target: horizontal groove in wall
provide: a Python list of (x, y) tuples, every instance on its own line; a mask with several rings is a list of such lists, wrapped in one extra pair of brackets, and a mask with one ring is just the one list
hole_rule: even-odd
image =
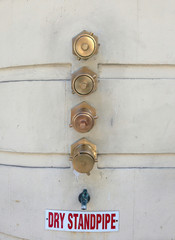
[(7, 239), (6, 240), (8, 239), (9, 240), (30, 240), (22, 237), (20, 237), (9, 234), (1, 232), (0, 233), (0, 237), (1, 235), (0, 239), (3, 240)]
[(52, 168), (50, 167), (63, 168), (69, 168), (70, 166), (69, 155), (63, 154), (29, 154), (4, 152), (0, 152), (0, 165), (18, 166), (29, 167), (47, 167)]
[[(2, 164), (0, 164), (0, 167), (10, 167), (15, 168), (32, 169), (53, 169), (66, 170), (70, 170), (74, 172), (75, 170), (74, 171), (72, 167), (64, 167), (48, 166), (32, 166), (18, 165)], [(174, 170), (175, 168), (175, 167), (157, 167), (159, 166), (155, 167), (140, 167), (135, 166), (133, 167), (97, 167), (96, 170), (128, 170), (139, 169), (150, 170), (154, 170), (158, 169), (156, 170), (170, 169)], [(76, 175), (85, 175), (82, 173), (77, 173), (76, 171)], [(94, 168), (92, 171), (94, 171), (95, 167)]]
[[(41, 156), (69, 156), (70, 153), (62, 153), (52, 152), (48, 153), (38, 152), (21, 152), (15, 151), (8, 149), (0, 149), (0, 157), (2, 153), (3, 154), (20, 155), (22, 156), (27, 155), (36, 156), (40, 155)], [(110, 156), (161, 156), (159, 155), (168, 156), (174, 156), (175, 158), (175, 153), (98, 153), (98, 156), (103, 156), (101, 157)]]
[(4, 82), (7, 81), (11, 82), (20, 81), (35, 81), (40, 80), (38, 81), (45, 80), (57, 80), (61, 79), (65, 80), (66, 79), (70, 79), (71, 65), (72, 64), (44, 64), (42, 65), (35, 65), (23, 66), (4, 68), (0, 68), (0, 82)]
[[(98, 157), (97, 167), (100, 168), (137, 168), (168, 168), (175, 167), (175, 154), (99, 154)], [(69, 160), (69, 154), (26, 154), (22, 153), (4, 152), (0, 152), (0, 166), (28, 167), (31, 168), (70, 168), (71, 164)]]
[(125, 154), (116, 155), (110, 154), (112, 155), (100, 155), (98, 159), (98, 168), (136, 168), (134, 167), (141, 168), (168, 168), (175, 167), (175, 154), (131, 154), (133, 155)]
[(162, 79), (174, 79), (175, 77), (175, 65), (155, 65), (137, 64), (139, 65), (131, 64), (100, 64), (98, 65), (99, 69), (99, 78), (114, 79), (118, 78), (123, 79), (133, 79), (131, 78), (138, 79), (147, 79), (152, 78), (157, 79), (155, 78)]
[(29, 79), (27, 80), (8, 80), (0, 81), (0, 84), (9, 83), (17, 83), (30, 82), (28, 83), (35, 82), (59, 82), (70, 81), (70, 79), (47, 79), (43, 80), (39, 79), (35, 79), (31, 80)]
[(67, 65), (71, 66), (71, 63), (45, 63), (43, 64), (38, 64), (22, 65), (16, 65), (4, 67), (0, 67), (0, 71), (15, 69), (23, 69), (32, 68), (37, 67), (35, 68), (40, 67), (54, 67)]
[[(54, 63), (56, 64), (47, 64), (29, 65), (19, 66), (0, 68), (0, 82), (6, 82), (35, 81), (41, 81), (45, 80), (47, 81), (60, 80), (64, 81), (65, 80), (70, 80), (70, 78), (72, 67), (71, 63), (64, 63), (60, 64)], [(161, 64), (160, 65), (148, 64), (104, 64), (100, 63), (98, 66), (98, 73), (99, 79), (133, 79), (131, 78), (138, 79), (150, 79), (154, 78), (163, 79), (175, 79), (175, 65)]]
[(22, 168), (37, 169), (70, 169), (70, 167), (56, 166), (34, 166), (24, 165), (20, 164), (22, 165), (8, 164), (0, 164), (0, 167), (9, 167)]

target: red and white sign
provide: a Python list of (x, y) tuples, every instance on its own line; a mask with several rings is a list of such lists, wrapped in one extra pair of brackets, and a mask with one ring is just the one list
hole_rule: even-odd
[(119, 229), (119, 211), (99, 212), (92, 212), (66, 211), (50, 210), (46, 210), (45, 213), (45, 229), (52, 230), (64, 231), (83, 232), (109, 232), (118, 231)]

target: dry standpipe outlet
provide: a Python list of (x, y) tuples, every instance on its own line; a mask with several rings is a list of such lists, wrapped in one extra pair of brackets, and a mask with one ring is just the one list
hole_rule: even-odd
[(81, 173), (85, 173), (90, 176), (90, 172), (93, 168), (94, 164), (97, 160), (97, 153), (96, 146), (85, 138), (83, 138), (71, 145), (71, 150), (70, 159), (72, 162), (73, 167), (76, 171)]
[(97, 87), (97, 74), (88, 68), (87, 67), (83, 67), (72, 73), (71, 80), (72, 91), (73, 95), (75, 93), (79, 95), (79, 96), (83, 96), (88, 95), (96, 91)]
[(90, 105), (84, 101), (73, 108), (71, 110), (71, 120), (70, 127), (72, 127), (77, 131), (81, 133), (85, 133), (90, 131), (93, 128), (95, 121), (98, 117), (97, 117), (95, 108)]
[(81, 32), (72, 39), (72, 51), (74, 55), (76, 55), (79, 60), (82, 59), (86, 60), (93, 56), (95, 54), (97, 54), (99, 45), (100, 45), (98, 42), (98, 37), (91, 32), (85, 30)]

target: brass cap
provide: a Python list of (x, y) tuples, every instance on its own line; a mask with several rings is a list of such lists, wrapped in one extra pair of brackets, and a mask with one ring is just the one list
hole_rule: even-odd
[(73, 108), (71, 110), (71, 120), (70, 127), (74, 127), (75, 130), (79, 132), (84, 133), (89, 131), (93, 128), (94, 124), (94, 119), (98, 118), (97, 117), (96, 114), (96, 110), (90, 105), (84, 101)]
[(92, 33), (85, 30), (81, 32), (72, 39), (72, 44), (73, 54), (77, 56), (79, 60), (80, 59), (87, 59), (89, 58), (98, 52), (98, 37), (96, 36)]
[(92, 156), (88, 154), (84, 153), (81, 153), (81, 154), (74, 156), (73, 160), (72, 161), (73, 166), (76, 171), (81, 173), (85, 173), (89, 174), (90, 172), (93, 168), (94, 164), (94, 160)]
[(95, 162), (97, 159), (96, 145), (93, 144), (86, 139), (84, 138), (83, 138), (71, 145), (71, 149), (70, 160), (72, 160), (73, 168), (77, 171), (81, 173), (86, 173), (89, 175), (93, 167)]
[(88, 68), (87, 67), (83, 67), (81, 68), (72, 74), (71, 82), (72, 84), (72, 92), (82, 96), (83, 95), (87, 95), (93, 92), (97, 89), (97, 74)]

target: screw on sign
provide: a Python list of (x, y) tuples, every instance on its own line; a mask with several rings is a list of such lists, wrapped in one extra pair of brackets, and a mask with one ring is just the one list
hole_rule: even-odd
[(118, 231), (119, 229), (119, 211), (99, 212), (80, 212), (66, 211), (46, 210), (46, 215), (45, 228), (51, 230), (66, 231), (87, 232), (105, 232)]

